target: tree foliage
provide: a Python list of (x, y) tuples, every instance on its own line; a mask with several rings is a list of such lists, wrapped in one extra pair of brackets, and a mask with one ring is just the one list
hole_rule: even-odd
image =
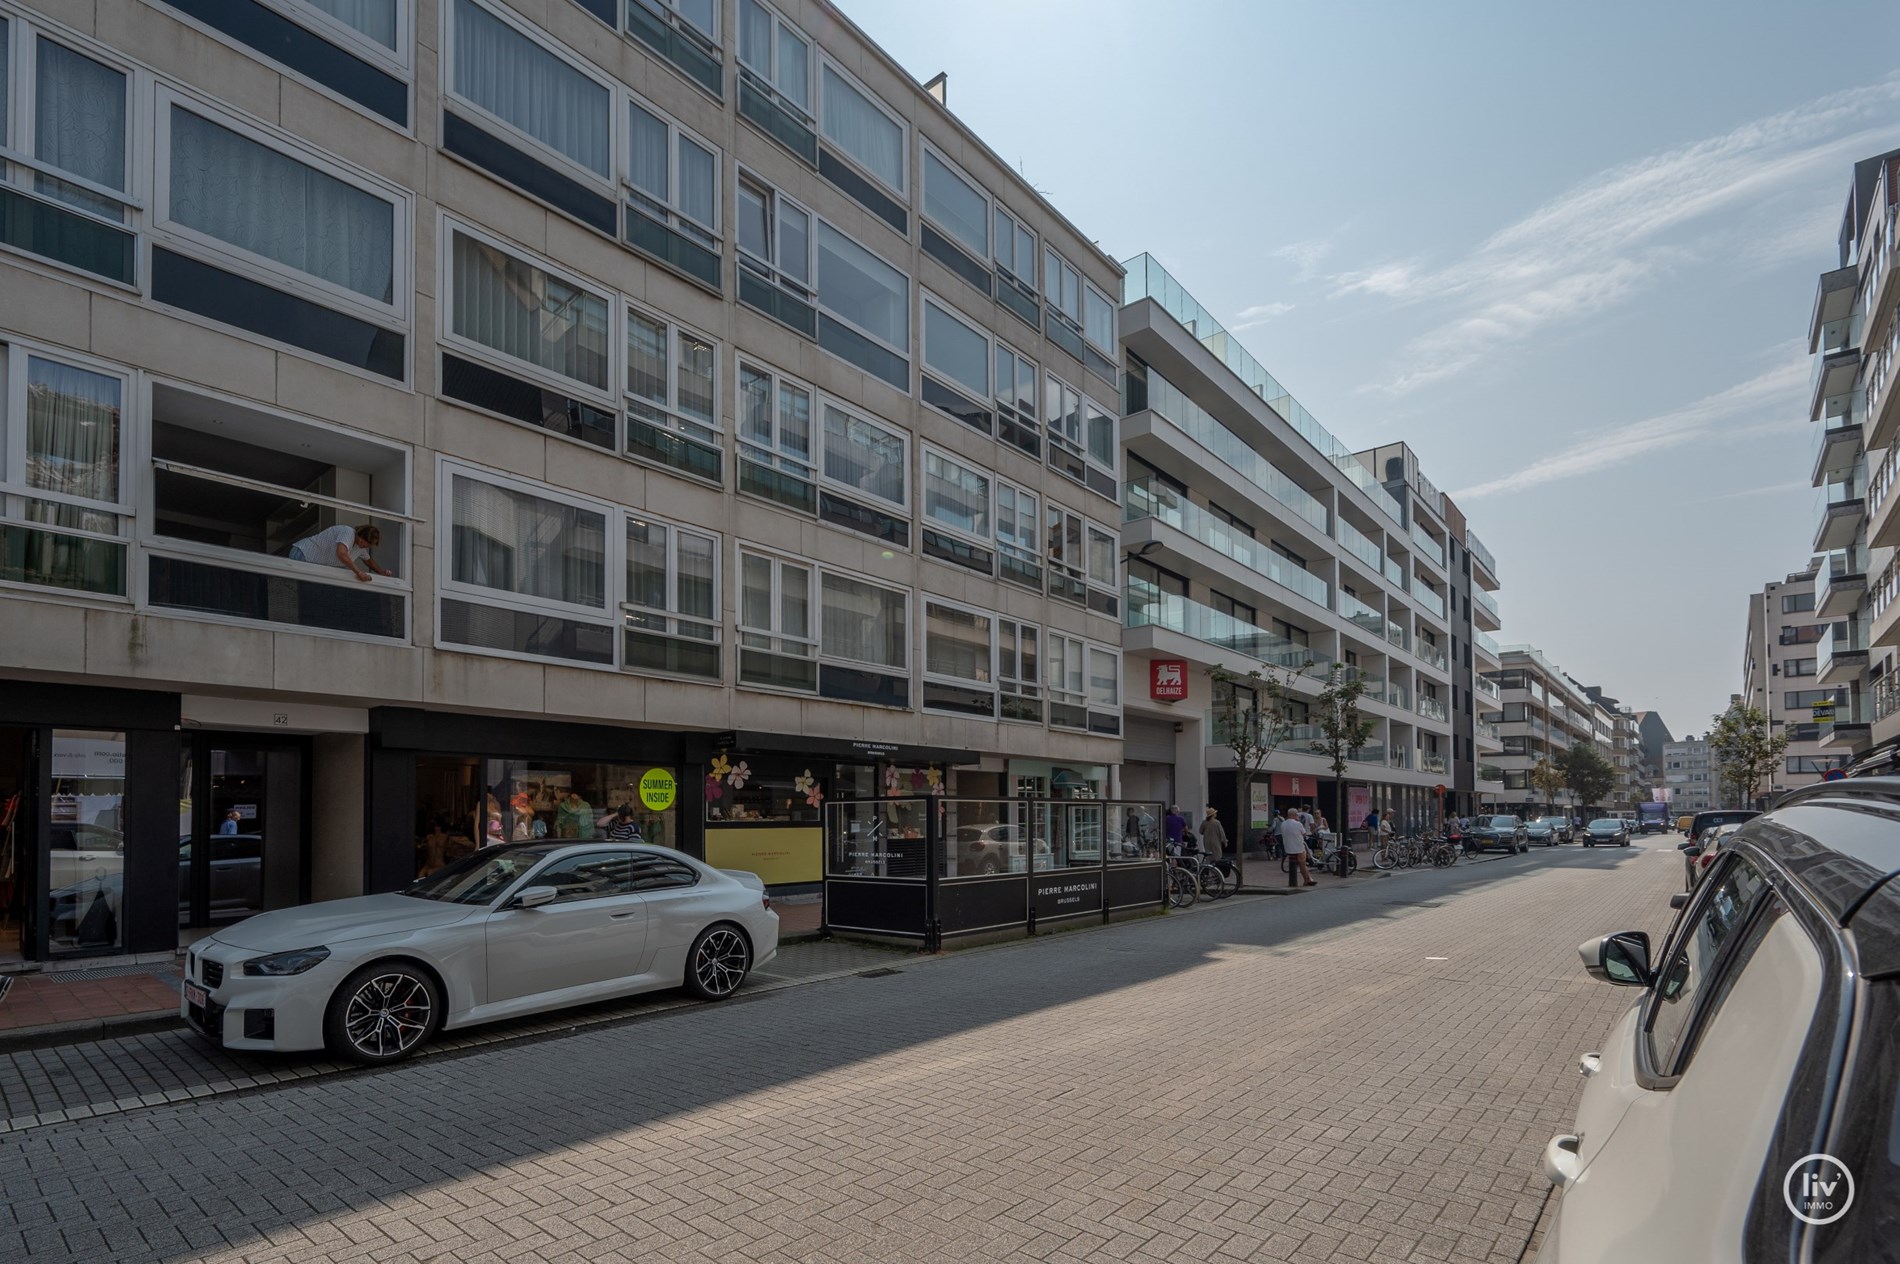
[(1320, 737), (1310, 743), (1310, 751), (1327, 757), (1335, 778), (1336, 798), (1335, 827), (1343, 840), (1347, 826), (1345, 806), (1345, 774), (1348, 760), (1369, 741), (1377, 726), (1359, 710), (1358, 704), (1367, 689), (1364, 678), (1337, 661), (1330, 666), (1325, 683), (1311, 707), (1313, 721), (1319, 730)]
[(1236, 858), (1244, 855), (1243, 843), (1250, 825), (1248, 814), (1250, 785), (1277, 749), (1288, 739), (1294, 726), (1296, 697), (1290, 683), (1301, 674), (1299, 670), (1273, 666), (1236, 673), (1216, 664), (1206, 672), (1213, 685), (1214, 744), (1225, 745), (1234, 756), (1237, 799), (1233, 841)]
[(1529, 784), (1543, 794), (1547, 809), (1554, 813), (1555, 797), (1568, 786), (1562, 769), (1547, 758), (1539, 758), (1529, 775)]
[(1605, 807), (1617, 781), (1616, 768), (1590, 743), (1577, 743), (1558, 755), (1557, 760), (1565, 782), (1572, 791), (1580, 806)]
[(1734, 701), (1726, 711), (1713, 717), (1712, 727), (1707, 740), (1722, 786), (1729, 791), (1739, 806), (1752, 806), (1758, 795), (1761, 782), (1772, 778), (1791, 739), (1786, 731), (1773, 735), (1761, 709)]

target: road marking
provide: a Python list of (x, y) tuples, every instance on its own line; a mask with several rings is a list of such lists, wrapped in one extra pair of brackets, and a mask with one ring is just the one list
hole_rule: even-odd
[(1425, 959), (1428, 961), (1448, 961), (1450, 958), (1438, 956), (1429, 956)]

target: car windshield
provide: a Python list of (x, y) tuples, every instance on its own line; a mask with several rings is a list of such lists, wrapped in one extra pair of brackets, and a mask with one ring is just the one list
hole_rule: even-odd
[(1517, 821), (1515, 817), (1503, 815), (1490, 817), (1490, 827), (1504, 829), (1515, 828)]
[(1622, 827), (1625, 822), (1616, 818), (1603, 818), (1591, 822), (1589, 827), (1593, 830), (1600, 830), (1613, 831)]
[(556, 849), (549, 846), (504, 846), (484, 849), (417, 880), (402, 890), (402, 895), (466, 905), (486, 904), (495, 899), (509, 886)]

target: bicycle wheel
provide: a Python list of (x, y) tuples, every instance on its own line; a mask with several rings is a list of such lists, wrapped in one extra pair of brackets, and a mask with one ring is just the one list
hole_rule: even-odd
[(1172, 907), (1179, 909), (1188, 907), (1195, 903), (1198, 897), (1198, 889), (1194, 877), (1184, 868), (1170, 867), (1168, 899)]
[(1373, 852), (1372, 862), (1378, 870), (1390, 870), (1397, 866), (1397, 857), (1389, 846), (1382, 845)]
[(1222, 898), (1226, 892), (1227, 879), (1225, 875), (1218, 867), (1211, 864), (1203, 864), (1197, 870), (1195, 876), (1200, 888), (1199, 893), (1200, 898), (1211, 901)]

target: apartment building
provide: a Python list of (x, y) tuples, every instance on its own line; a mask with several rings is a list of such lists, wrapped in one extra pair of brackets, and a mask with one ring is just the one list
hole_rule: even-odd
[[(1851, 680), (1866, 669), (1867, 651), (1848, 648), (1852, 631), (1846, 621), (1823, 618), (1815, 610), (1818, 559), (1814, 565), (1750, 594), (1743, 660), (1744, 703), (1767, 717), (1771, 732), (1791, 739), (1780, 765), (1761, 791), (1765, 796), (1814, 783), (1843, 762), (1843, 755), (1822, 745), (1824, 717), (1848, 705)], [(1824, 645), (1829, 650), (1823, 675), (1821, 652)]]
[(1601, 709), (1585, 687), (1536, 648), (1528, 645), (1503, 645), (1500, 668), (1487, 674), (1499, 690), (1486, 717), (1498, 726), (1502, 748), (1497, 760), (1504, 781), (1498, 804), (1500, 810), (1536, 815), (1552, 804), (1561, 811), (1584, 806), (1566, 789), (1549, 798), (1530, 781), (1536, 765), (1579, 743), (1593, 743), (1608, 756), (1613, 744), (1613, 723), (1607, 710)]
[(1637, 716), (1599, 686), (1588, 686), (1585, 691), (1595, 706), (1594, 718), (1600, 730), (1607, 731), (1608, 739), (1599, 743), (1602, 754), (1616, 771), (1616, 783), (1609, 806), (1619, 810), (1633, 810), (1635, 803), (1650, 800), (1650, 789), (1657, 782), (1643, 758)]
[[(827, 0), (153, 0), (0, 0), (0, 800), (17, 808), (0, 900), (0, 961), (170, 951), (208, 924), (301, 901), (388, 889), (500, 839), (592, 836), (599, 816), (627, 804), (647, 838), (787, 884), (819, 877), (821, 804), (884, 791), (1105, 794), (1121, 756), (1123, 717), (1119, 265), (1051, 206)], [(1419, 724), (1408, 708), (1389, 740), (1415, 754)], [(1443, 558), (1420, 563), (1426, 588), (1444, 588)], [(1414, 671), (1445, 687), (1443, 663), (1409, 659)]]
[(1678, 814), (1689, 814), (1709, 810), (1720, 805), (1722, 801), (1707, 739), (1693, 736), (1664, 744), (1664, 775), (1673, 810)]
[(1458, 726), (1456, 714), (1473, 723), (1470, 611), (1495, 628), (1496, 564), (1404, 446), (1358, 452), (1330, 434), (1157, 260), (1145, 254), (1127, 262), (1120, 326), (1127, 366), (1122, 433), (1128, 471), (1122, 544), (1127, 553), (1124, 793), (1192, 805), (1212, 802), (1230, 816), (1245, 800), (1247, 830), (1263, 828), (1274, 807), (1307, 802), (1332, 815), (1339, 785), (1304, 711), (1252, 784), (1240, 787), (1211, 670), (1283, 672), (1303, 708), (1335, 664), (1367, 683), (1361, 710), (1375, 725), (1371, 739), (1351, 754), (1345, 785), (1350, 825), (1375, 806), (1410, 824), (1435, 821), (1441, 785), (1455, 797), (1454, 762), (1501, 749), (1501, 742)]
[(1900, 582), (1892, 562), (1900, 537), (1891, 494), (1900, 456), (1900, 411), (1891, 382), (1900, 363), (1900, 324), (1894, 316), (1900, 286), (1894, 283), (1897, 185), (1900, 181), (1900, 149), (1855, 163), (1837, 239), (1836, 267), (1820, 276), (1811, 316), (1809, 349), (1813, 357), (1810, 415), (1815, 427), (1814, 485), (1820, 489), (1820, 516), (1812, 546), (1818, 555), (1814, 613), (1832, 622), (1817, 649), (1820, 681), (1841, 691), (1830, 718), (1821, 718), (1820, 743), (1827, 755), (1845, 759), (1863, 754), (1875, 739), (1873, 725), (1880, 721), (1883, 740), (1900, 734), (1900, 711), (1892, 677), (1895, 647), (1900, 645), (1893, 599)]

